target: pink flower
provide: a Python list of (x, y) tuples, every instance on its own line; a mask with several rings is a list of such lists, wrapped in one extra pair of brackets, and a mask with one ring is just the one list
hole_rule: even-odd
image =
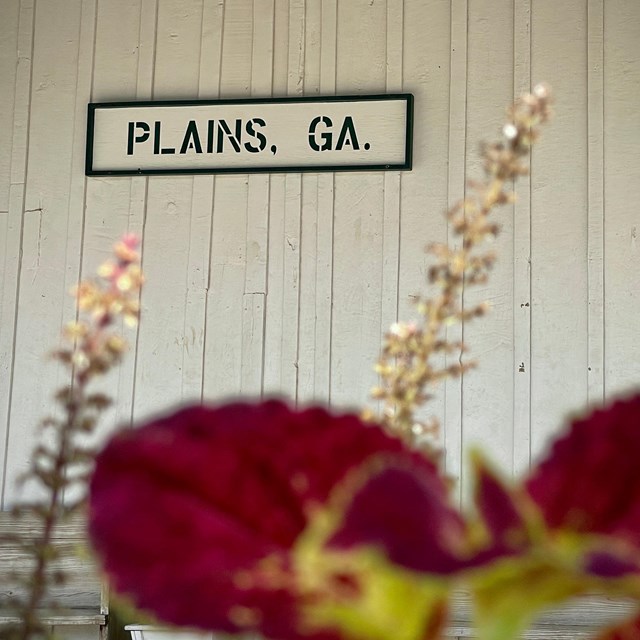
[[(99, 455), (90, 488), (90, 535), (116, 590), (132, 599), (135, 605), (170, 623), (229, 632), (253, 629), (273, 638), (285, 639), (303, 636), (299, 622), (301, 601), (289, 552), (316, 509), (327, 502), (329, 495), (348, 473), (364, 462), (380, 456), (419, 471), (438, 503), (446, 492), (444, 483), (437, 475), (434, 464), (411, 451), (377, 427), (366, 425), (353, 415), (334, 416), (319, 408), (295, 411), (278, 401), (256, 404), (238, 403), (215, 407), (192, 406), (115, 437)], [(330, 629), (304, 637), (333, 638), (340, 634)], [(389, 504), (385, 494), (381, 504)]]

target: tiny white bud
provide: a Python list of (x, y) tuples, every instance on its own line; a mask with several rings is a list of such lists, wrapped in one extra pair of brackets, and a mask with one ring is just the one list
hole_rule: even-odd
[(397, 322), (391, 325), (389, 330), (390, 334), (400, 337), (404, 332), (404, 328), (402, 324)]
[(503, 128), (503, 134), (508, 140), (512, 140), (516, 138), (518, 134), (518, 130), (516, 126), (511, 123), (507, 123)]
[(84, 351), (80, 350), (73, 353), (72, 358), (72, 362), (77, 368), (81, 370), (85, 370), (89, 366), (90, 362), (87, 355)]
[(537, 98), (541, 99), (545, 99), (549, 97), (549, 92), (547, 86), (543, 84), (536, 84), (533, 89), (533, 93)]

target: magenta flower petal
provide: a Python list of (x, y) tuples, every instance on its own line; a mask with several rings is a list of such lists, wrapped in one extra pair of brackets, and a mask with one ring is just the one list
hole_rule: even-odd
[[(333, 416), (319, 408), (295, 412), (282, 403), (274, 401), (257, 404), (236, 403), (214, 408), (194, 406), (151, 422), (145, 426), (116, 436), (98, 457), (90, 489), (90, 535), (116, 590), (130, 597), (135, 605), (172, 624), (230, 632), (252, 629), (282, 640), (301, 637), (298, 627), (298, 601), (289, 556), (290, 548), (305, 528), (315, 505), (324, 505), (332, 489), (351, 471), (373, 455), (390, 454), (405, 459), (425, 473), (435, 475), (434, 465), (376, 427), (365, 425), (354, 415)], [(315, 639), (336, 637), (332, 631), (314, 633)]]
[(540, 509), (550, 528), (564, 528), (577, 532), (613, 535), (640, 547), (640, 473), (638, 465), (640, 458), (640, 394), (625, 400), (619, 401), (607, 408), (596, 411), (586, 418), (574, 422), (567, 435), (556, 441), (549, 455), (532, 473), (526, 485), (528, 492)]

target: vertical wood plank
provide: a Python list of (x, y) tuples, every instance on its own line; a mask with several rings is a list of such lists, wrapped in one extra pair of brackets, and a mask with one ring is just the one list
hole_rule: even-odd
[[(285, 174), (273, 174), (270, 180), (267, 280), (267, 292), (265, 315), (265, 350), (263, 392), (268, 395), (287, 393), (291, 398), (296, 389), (284, 389), (283, 374), (285, 366), (283, 359), (283, 343), (289, 331), (289, 327), (284, 328), (283, 317), (285, 289), (284, 270), (285, 246), (284, 238)], [(287, 96), (289, 45), (289, 0), (275, 0), (274, 9), (273, 44), (273, 76), (272, 81), (274, 96)]]
[[(290, 173), (285, 176), (284, 224), (282, 241), (284, 249), (282, 325), (284, 331), (282, 339), (282, 384), (284, 393), (298, 402), (299, 366), (300, 297), (300, 255), (302, 203), (302, 175)], [(305, 47), (305, 8), (306, 0), (289, 0), (289, 34), (287, 95), (302, 95), (304, 91)]]
[[(247, 248), (246, 252), (247, 260), (244, 291), (241, 390), (243, 394), (258, 396), (262, 393), (264, 373), (265, 323), (265, 304), (267, 281), (267, 266), (270, 178), (268, 174), (254, 175), (249, 176), (248, 193), (246, 238)], [(252, 58), (251, 93), (252, 97), (269, 97), (272, 92), (273, 56), (274, 0), (258, 1), (254, 0), (253, 8)]]
[[(68, 257), (63, 280), (65, 291), (69, 294), (81, 279), (86, 205), (86, 179), (84, 175), (86, 127), (86, 106), (91, 100), (93, 74), (97, 0), (82, 0), (80, 29), (78, 49), (77, 76), (75, 91), (75, 114), (72, 138), (71, 163), (71, 174), (69, 180), (69, 196), (67, 220), (67, 243), (66, 250)], [(62, 311), (63, 323), (69, 322), (77, 316), (77, 302), (74, 296), (68, 295), (63, 300)], [(64, 490), (64, 499), (71, 502), (79, 500), (87, 492), (82, 486)]]
[(11, 135), (11, 153), (8, 180), (9, 187), (7, 213), (0, 215), (0, 229), (2, 233), (0, 245), (4, 245), (1, 294), (0, 301), (0, 474), (0, 509), (6, 508), (13, 489), (14, 477), (7, 477), (9, 450), (10, 419), (15, 365), (15, 340), (17, 326), (23, 238), (23, 218), (28, 150), (28, 134), (30, 123), (31, 84), (34, 32), (34, 5), (32, 0), (21, 0), (16, 25), (15, 51), (12, 57), (15, 68), (11, 110), (13, 115), (12, 126), (7, 128)]
[[(463, 306), (470, 309), (486, 300), (492, 307), (487, 315), (464, 324), (463, 337), (469, 352), (464, 358), (478, 359), (478, 368), (464, 375), (462, 392), (463, 402), (462, 426), (463, 430), (463, 469), (467, 468), (470, 449), (481, 444), (500, 469), (511, 469), (513, 461), (513, 379), (516, 374), (513, 370), (513, 242), (513, 206), (502, 206), (493, 213), (495, 220), (501, 227), (501, 233), (493, 245), (479, 247), (478, 252), (496, 251), (498, 259), (486, 284), (463, 288)], [(483, 167), (479, 153), (481, 142), (499, 136), (505, 117), (505, 108), (513, 99), (513, 45), (514, 29), (513, 0), (478, 0), (468, 5), (467, 37), (468, 47), (467, 55), (466, 162), (465, 176), (468, 181), (482, 179)], [(469, 491), (471, 486), (463, 486), (463, 492)]]
[[(516, 475), (525, 471), (529, 466), (531, 459), (531, 400), (530, 393), (531, 371), (531, 274), (530, 266), (531, 248), (531, 217), (530, 178), (528, 174), (519, 178), (515, 186), (516, 201), (514, 205), (513, 234), (513, 346), (513, 451), (512, 474)], [(514, 2), (514, 98), (531, 90), (531, 0)]]
[[(463, 119), (458, 132), (464, 132), (464, 100), (460, 103), (454, 96), (450, 98), (451, 58), (460, 54), (459, 44), (455, 45), (456, 52), (451, 52), (451, 3), (447, 0), (430, 3), (428, 12), (421, 3), (405, 2), (403, 9), (403, 57), (402, 64), (403, 90), (415, 94), (415, 108), (413, 152), (414, 156), (413, 171), (402, 173), (399, 227), (398, 316), (403, 322), (416, 317), (415, 302), (416, 296), (428, 294), (426, 276), (429, 261), (425, 249), (428, 244), (447, 241), (447, 222), (444, 214), (447, 208), (449, 163), (442, 160), (449, 158), (449, 132), (450, 104), (458, 110), (462, 104)], [(445, 388), (434, 389), (434, 397), (417, 417), (421, 419), (437, 416), (443, 426), (440, 444), (446, 448), (447, 460), (459, 458), (459, 448), (454, 445), (455, 428), (450, 435), (444, 422)], [(463, 68), (462, 85), (457, 75), (455, 90), (465, 89)], [(388, 330), (388, 324), (381, 329)]]
[[(322, 275), (321, 255), (318, 247), (319, 221), (319, 174), (305, 174), (301, 176), (302, 193), (301, 208), (299, 333), (298, 344), (298, 383), (297, 400), (302, 403), (311, 403), (316, 397), (316, 358), (319, 352), (316, 345), (317, 323), (317, 299), (316, 282)], [(317, 95), (320, 91), (322, 11), (321, 3), (307, 2), (305, 9), (304, 61), (304, 71), (303, 86), (305, 95)]]
[[(321, 173), (315, 176), (305, 175), (303, 181), (302, 241), (301, 254), (301, 284), (298, 399), (303, 402), (312, 400), (316, 403), (330, 403), (332, 318), (333, 254), (334, 174)], [(308, 32), (306, 37), (305, 92), (311, 94), (331, 95), (335, 92), (336, 62), (337, 0), (325, 0), (319, 4), (308, 4), (312, 10), (307, 17)]]
[[(141, 295), (142, 314), (145, 318), (138, 333), (134, 413), (135, 417), (154, 412), (171, 400), (200, 398), (203, 329), (200, 307), (188, 304), (187, 289), (196, 264), (202, 265), (202, 255), (196, 254), (209, 246), (201, 241), (195, 247), (191, 247), (192, 227), (199, 224), (198, 215), (192, 216), (193, 178), (188, 176), (159, 178), (148, 181), (146, 218), (144, 225), (143, 265), (147, 280)], [(154, 80), (154, 99), (174, 99), (191, 97), (197, 92), (200, 74), (200, 52), (202, 37), (202, 0), (175, 1), (158, 3)]]
[[(319, 255), (317, 243), (318, 229), (318, 175), (302, 175), (300, 267), (300, 297), (298, 353), (298, 382), (297, 400), (302, 403), (309, 403), (314, 400), (316, 391), (315, 377), (316, 354), (316, 280), (319, 275)], [(306, 55), (311, 56), (308, 50)]]
[[(213, 210), (215, 176), (197, 175), (192, 178), (192, 190), (189, 241), (190, 250), (187, 271), (186, 305), (196, 333), (194, 356), (185, 359), (182, 382), (182, 397), (198, 397), (203, 400), (206, 350), (206, 335), (212, 240)], [(199, 63), (198, 96), (202, 99), (214, 99), (219, 97), (224, 13), (224, 5), (214, 0), (203, 0), (201, 22), (201, 39)]]
[[(454, 0), (451, 5), (450, 54), (449, 124), (447, 194), (447, 208), (464, 199), (466, 179), (466, 125), (467, 103), (467, 37), (468, 5), (467, 0)], [(458, 481), (456, 488), (459, 501), (461, 499), (464, 474), (463, 448), (462, 379), (446, 379), (444, 387), (444, 428), (445, 466), (446, 472)], [(447, 340), (458, 341), (463, 339), (462, 327), (454, 327), (447, 331)], [(447, 228), (447, 243), (452, 248), (458, 247), (451, 229)], [(460, 358), (455, 354), (451, 354), (455, 358)]]
[[(3, 82), (3, 90), (0, 94), (0, 113), (5, 123), (14, 122), (14, 115), (17, 66), (18, 60), (18, 43), (20, 8), (21, 4), (20, 0), (7, 0), (2, 4), (0, 26), (0, 77)], [(0, 130), (0, 225), (1, 237), (5, 237), (5, 227), (8, 214), (10, 193), (13, 126), (2, 126)], [(2, 299), (2, 282), (0, 282), (0, 302)]]
[[(265, 388), (268, 393), (280, 393), (296, 401), (298, 390), (298, 354), (301, 216), (302, 181), (300, 174), (287, 174), (283, 176), (271, 176), (270, 224), (269, 233), (269, 297), (267, 310)], [(274, 28), (274, 67), (273, 90), (276, 95), (301, 95), (304, 89), (305, 19), (305, 0), (277, 1)], [(286, 65), (286, 77), (278, 65)]]
[[(98, 5), (94, 51), (94, 73), (92, 95), (94, 101), (138, 99), (139, 75), (144, 65), (141, 59), (149, 42), (142, 37), (143, 27), (141, 23), (148, 0), (133, 2), (121, 0)], [(110, 256), (112, 244), (126, 231), (141, 233), (145, 191), (144, 178), (91, 178), (87, 180), (82, 278), (92, 277), (97, 266)], [(130, 349), (122, 363), (103, 383), (103, 390), (114, 399), (112, 406), (104, 413), (98, 431), (98, 439), (105, 438), (116, 426), (130, 422), (133, 401), (136, 342), (136, 332), (122, 326), (122, 330), (130, 344)], [(141, 203), (132, 205), (137, 198), (134, 186), (136, 181), (143, 181)], [(155, 19), (153, 29), (151, 44), (155, 41)], [(146, 72), (151, 76), (150, 65)]]
[[(191, 348), (194, 352), (182, 361), (184, 365), (182, 379), (181, 398), (203, 398), (207, 341), (208, 294), (210, 279), (210, 259), (212, 243), (213, 204), (215, 184), (215, 176), (198, 175), (193, 177), (189, 227), (189, 248), (185, 304), (187, 311), (184, 316), (193, 319), (191, 330)], [(223, 28), (224, 5), (213, 0), (203, 0), (202, 5), (198, 84), (198, 96), (202, 99), (214, 99), (219, 97)], [(189, 332), (185, 326), (185, 335)]]
[(242, 356), (240, 387), (240, 394), (255, 398), (261, 396), (263, 373), (264, 335), (264, 307), (265, 297), (264, 293), (244, 293), (243, 298), (242, 351)]
[[(15, 347), (13, 384), (9, 423), (20, 427), (9, 431), (6, 473), (5, 499), (12, 500), (15, 478), (27, 469), (40, 418), (51, 411), (51, 392), (70, 381), (67, 369), (46, 360), (46, 354), (59, 343), (62, 326), (68, 318), (64, 316), (68, 303), (64, 277), (68, 269), (78, 274), (79, 262), (76, 247), (68, 244), (69, 220), (69, 188), (73, 163), (76, 93), (82, 8), (82, 0), (71, 0), (62, 7), (50, 0), (46, 0), (36, 5), (32, 75), (27, 180), (24, 202), (22, 253)], [(27, 489), (24, 497), (31, 497), (31, 490)], [(45, 375), (33, 375), (40, 370)]]
[[(314, 373), (314, 398), (316, 402), (331, 403), (331, 381), (332, 307), (333, 291), (334, 217), (334, 174), (324, 172), (318, 176), (317, 247), (317, 270), (315, 288), (315, 350)], [(336, 88), (337, 11), (337, 0), (322, 0), (321, 22), (320, 69), (320, 94), (325, 95), (335, 94)]]
[(535, 457), (563, 422), (567, 414), (587, 404), (588, 311), (587, 264), (587, 94), (587, 6), (585, 0), (568, 0), (560, 4), (547, 0), (539, 0), (532, 8), (532, 78), (543, 79), (556, 89), (556, 114), (545, 142), (532, 151), (532, 300), (531, 376), (532, 398), (532, 453)]
[[(72, 160), (69, 184), (68, 221), (67, 236), (67, 253), (81, 257), (78, 263), (67, 262), (63, 287), (68, 293), (78, 283), (82, 270), (82, 260), (84, 245), (84, 236), (87, 180), (84, 175), (86, 127), (86, 114), (87, 104), (92, 100), (92, 92), (94, 61), (94, 43), (96, 36), (96, 20), (97, 0), (82, 0), (79, 45), (79, 51), (83, 53), (78, 55), (77, 76), (75, 91), (74, 126), (72, 138)], [(75, 298), (68, 295), (63, 306), (64, 322), (70, 321), (76, 313), (77, 304)]]
[[(138, 24), (137, 63), (135, 90), (136, 99), (140, 100), (153, 98), (157, 38), (158, 0), (140, 0)], [(131, 354), (119, 370), (118, 383), (118, 396), (120, 400), (115, 407), (117, 419), (116, 423), (132, 422), (134, 414), (140, 323), (135, 336), (131, 341)], [(130, 184), (127, 231), (137, 234), (141, 241), (141, 265), (144, 272), (144, 234), (147, 212), (148, 177), (131, 177)], [(143, 313), (142, 322), (145, 322)]]
[[(15, 224), (9, 225), (9, 207), (11, 192), (11, 169), (16, 99), (16, 78), (18, 66), (18, 42), (20, 11), (20, 0), (10, 0), (3, 5), (0, 26), (0, 77), (4, 82), (4, 90), (0, 92), (0, 114), (4, 114), (7, 126), (0, 128), (0, 257), (0, 324), (0, 444), (0, 451), (4, 451), (6, 428), (6, 412), (5, 408), (10, 393), (13, 322), (15, 317), (16, 291), (15, 279), (18, 266), (18, 243), (15, 244)], [(2, 491), (2, 473), (4, 455), (0, 455), (0, 496)]]
[[(142, 44), (140, 40), (141, 1), (131, 2), (122, 0), (98, 5), (95, 42), (94, 77), (92, 91), (92, 101), (134, 100), (138, 97), (137, 88)], [(110, 255), (112, 245), (118, 237), (127, 231), (140, 231), (141, 227), (131, 223), (131, 201), (133, 180), (145, 179), (92, 178), (87, 180), (85, 226), (84, 232), (82, 277), (92, 277), (97, 266)], [(134, 341), (130, 351), (118, 369), (105, 382), (104, 390), (114, 398), (113, 406), (103, 416), (101, 432), (108, 433), (116, 422), (127, 422), (131, 411), (135, 346)], [(125, 331), (130, 343), (135, 337), (135, 332)]]
[(588, 171), (588, 308), (588, 399), (591, 404), (601, 404), (604, 400), (604, 256), (604, 41), (604, 0), (588, 0), (587, 13), (588, 40), (587, 63), (588, 73), (587, 77)]
[[(210, 258), (210, 245), (213, 198), (213, 179), (208, 176), (192, 176), (190, 185), (185, 187), (190, 194), (186, 272), (186, 280), (181, 283), (184, 288), (184, 310), (182, 332), (184, 343), (181, 373), (181, 400), (202, 400), (202, 383), (204, 371), (205, 326), (207, 286)], [(221, 16), (211, 4), (202, 0), (199, 7), (195, 5), (194, 28), (198, 21), (200, 26), (198, 60), (192, 63), (193, 67), (198, 69), (197, 84), (197, 95), (217, 93), (217, 85), (216, 76), (212, 74), (208, 56), (213, 54), (215, 60), (217, 53), (216, 42), (212, 39), (219, 33), (215, 22), (210, 22)]]
[(637, 107), (640, 96), (640, 55), (638, 49), (638, 35), (640, 31), (640, 4), (621, 0), (608, 0), (604, 5), (604, 96), (604, 123), (605, 253), (605, 390), (607, 398), (638, 387), (638, 363), (640, 359), (640, 342), (638, 338), (638, 318), (640, 314), (640, 289), (638, 285), (638, 274), (640, 270), (640, 220), (637, 204), (640, 200), (640, 112)]
[[(362, 406), (367, 403), (371, 389), (377, 381), (372, 367), (380, 347), (382, 332), (380, 320), (380, 308), (382, 301), (383, 186), (384, 175), (363, 173), (350, 175), (335, 174), (335, 188), (333, 322), (331, 400), (333, 406), (346, 407)], [(383, 92), (386, 82), (386, 3), (372, 3), (367, 0), (354, 0), (348, 3), (338, 3), (337, 66), (336, 92), (368, 93)]]
[[(253, 314), (260, 313), (259, 307), (245, 306), (244, 298), (247, 268), (248, 175), (224, 175), (216, 177), (211, 241), (210, 274), (207, 305), (205, 363), (203, 393), (206, 398), (219, 398), (240, 393), (243, 382), (243, 345), (247, 346), (250, 354), (255, 354), (256, 348), (251, 334), (246, 332), (251, 329), (250, 320)], [(251, 2), (225, 4), (220, 75), (220, 97), (248, 97), (251, 91), (252, 73), (253, 7)], [(252, 364), (248, 358), (245, 363), (249, 368)]]
[[(383, 231), (382, 252), (383, 258), (382, 281), (382, 299), (380, 320), (382, 331), (386, 332), (392, 323), (398, 320), (398, 312), (400, 245), (401, 172), (384, 172)], [(404, 4), (403, 0), (387, 0), (386, 31), (386, 92), (391, 93), (399, 93), (403, 91), (403, 38)]]

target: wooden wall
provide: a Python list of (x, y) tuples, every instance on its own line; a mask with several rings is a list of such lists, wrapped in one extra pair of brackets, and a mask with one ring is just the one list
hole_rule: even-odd
[[(464, 458), (475, 441), (489, 448), (495, 461), (510, 472), (524, 470), (569, 412), (640, 383), (640, 210), (640, 2), (631, 0), (297, 0), (1, 0), (0, 9), (0, 475), (4, 509), (15, 496), (14, 481), (27, 464), (39, 418), (49, 410), (51, 392), (65, 382), (64, 373), (47, 359), (65, 322), (74, 317), (74, 301), (66, 292), (81, 278), (92, 274), (118, 236), (128, 230), (143, 235), (143, 319), (124, 365), (104, 383), (118, 401), (102, 428), (139, 419), (180, 400), (280, 393), (299, 402), (328, 402), (337, 407), (362, 405), (375, 379), (372, 369), (384, 330), (397, 318), (411, 317), (411, 295), (424, 290), (426, 243), (451, 239), (442, 211), (465, 194), (465, 181), (479, 175), (478, 141), (498, 133), (505, 105), (534, 82), (544, 79), (555, 88), (557, 115), (533, 155), (533, 174), (517, 186), (518, 204), (500, 211), (499, 263), (488, 287), (463, 292), (465, 303), (487, 298), (494, 305), (490, 317), (464, 327), (461, 334), (482, 366), (476, 371), (443, 387), (429, 409), (442, 418), (448, 471), (464, 479)], [(374, 93), (413, 92), (416, 102), (414, 170), (406, 173), (317, 174), (84, 178), (86, 104), (91, 101)]]

